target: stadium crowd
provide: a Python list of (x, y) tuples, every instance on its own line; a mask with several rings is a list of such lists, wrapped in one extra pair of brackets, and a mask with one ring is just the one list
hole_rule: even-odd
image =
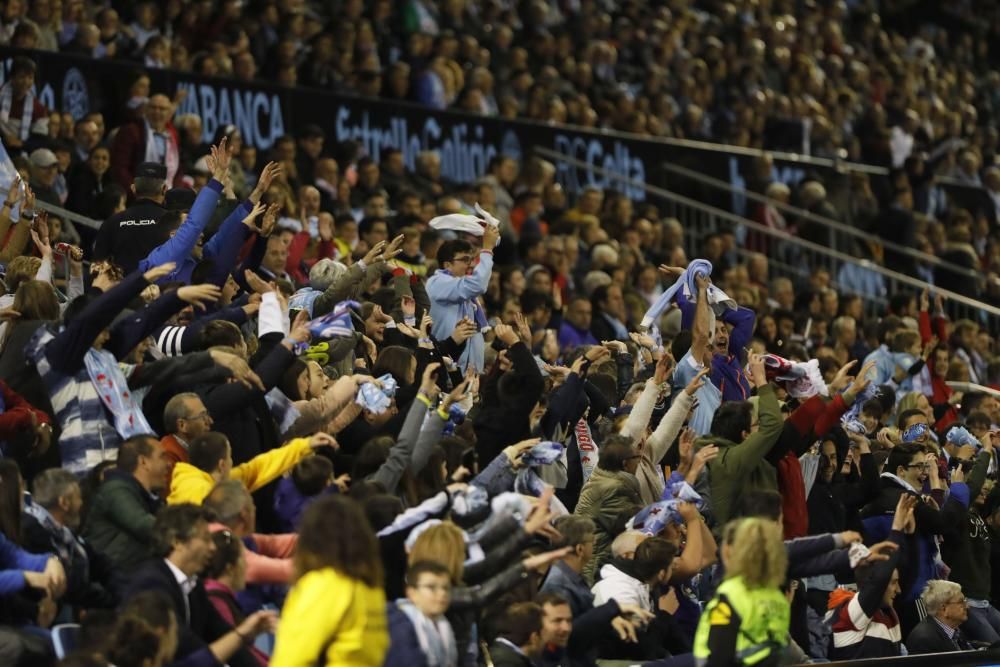
[[(887, 294), (868, 275), (814, 270), (803, 285), (769, 275), (767, 244), (742, 262), (730, 234), (701, 234), (615, 192), (589, 188), (570, 199), (544, 160), (497, 157), (477, 183), (446, 183), (436, 154), (422, 154), (413, 173), (392, 149), (375, 161), (307, 126), (259, 156), (232, 125), (204, 145), (198, 117), (174, 118), (176, 101), (138, 76), (123, 107), (74, 120), (44, 108), (33, 94), (35, 63), (19, 56), (0, 94), (0, 134), (18, 172), (0, 208), (0, 254), (6, 291), (0, 301), (0, 663), (81, 665), (593, 665), (598, 658), (672, 665), (768, 665), (978, 649), (1000, 641), (1000, 584), (991, 577), (992, 558), (1000, 558), (1000, 490), (997, 486), (1000, 368), (992, 332), (973, 320), (952, 321), (934, 291)], [(408, 2), (401, 17), (386, 3), (344, 2), (329, 34), (303, 5), (270, 3), (244, 15), (240, 4), (138, 4), (131, 24), (107, 7), (91, 18), (84, 3), (6, 0), (0, 30), (14, 45), (82, 48), (101, 58), (143, 53), (145, 67), (182, 66), (183, 49), (212, 43), (212, 53), (190, 56), (199, 71), (225, 63), (272, 62), (279, 81), (350, 86), (369, 96), (411, 81), (400, 65), (421, 56), (441, 82), (481, 49), (471, 25), (486, 25), (497, 4)], [(508, 38), (529, 45), (531, 68), (573, 46), (577, 28), (634, 35), (607, 55), (592, 38), (595, 82), (627, 81), (628, 65), (656, 76), (644, 57), (674, 58), (679, 37), (692, 72), (684, 119), (702, 94), (709, 138), (729, 138), (720, 109), (751, 109), (733, 118), (766, 118), (736, 96), (714, 99), (689, 55), (743, 47), (713, 36), (738, 26), (752, 51), (761, 24), (732, 4), (706, 15), (666, 2), (680, 21), (650, 20), (643, 3), (621, 3), (605, 22), (599, 3), (536, 3)], [(944, 198), (903, 159), (886, 203), (871, 193), (871, 219), (901, 224), (989, 273), (995, 223)], [(834, 27), (862, 10), (831, 4), (807, 26), (784, 19), (791, 40), (845, 41)], [(548, 105), (545, 67), (497, 76), (504, 85), (524, 86), (525, 106), (501, 111), (562, 122), (530, 107), (538, 84)], [(989, 180), (986, 125), (974, 120), (957, 129), (983, 152), (971, 173)], [(96, 231), (38, 209), (39, 200), (103, 221)], [(613, 96), (616, 104), (660, 104), (643, 81)], [(765, 156), (755, 189), (780, 195)], [(805, 77), (784, 95), (823, 99)], [(965, 71), (958, 54), (928, 78)], [(849, 148), (863, 134), (853, 126), (832, 144)], [(875, 317), (863, 306), (874, 296), (890, 304)], [(717, 56), (704, 69), (729, 68), (740, 59)], [(322, 48), (346, 49), (323, 70)], [(950, 41), (939, 34), (925, 42), (944, 54)], [(797, 186), (799, 197), (822, 194), (809, 180)], [(761, 58), (783, 45), (768, 31)], [(866, 61), (852, 32), (852, 62)], [(653, 105), (645, 123), (671, 116)], [(878, 58), (884, 84), (895, 66)], [(929, 286), (949, 279), (926, 269)]]

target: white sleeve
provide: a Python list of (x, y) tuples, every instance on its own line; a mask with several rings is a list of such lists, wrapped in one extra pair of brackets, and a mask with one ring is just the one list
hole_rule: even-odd
[(262, 337), (267, 334), (272, 333), (279, 332), (287, 335), (290, 328), (287, 311), (282, 308), (275, 292), (267, 292), (262, 297), (261, 305), (258, 314), (258, 337)]

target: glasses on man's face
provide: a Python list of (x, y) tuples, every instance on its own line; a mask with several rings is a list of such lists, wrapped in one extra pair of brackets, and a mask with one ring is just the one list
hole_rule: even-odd
[(469, 263), (472, 261), (472, 257), (469, 255), (463, 255), (457, 256), (453, 259), (453, 262)]
[(953, 605), (958, 605), (964, 607), (968, 604), (967, 598), (963, 597), (949, 601), (948, 604)]
[(916, 463), (910, 464), (905, 467), (910, 468), (915, 468), (925, 470), (931, 470), (931, 464), (927, 462), (923, 462), (921, 463)]
[(196, 414), (185, 418), (186, 421), (190, 421), (201, 420), (205, 419), (209, 417), (209, 412), (206, 410)]

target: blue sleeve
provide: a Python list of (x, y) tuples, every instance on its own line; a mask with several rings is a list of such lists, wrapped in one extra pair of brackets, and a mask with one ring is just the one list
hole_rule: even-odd
[(755, 312), (745, 307), (740, 307), (735, 310), (726, 309), (721, 316), (723, 322), (734, 325), (729, 341), (729, 353), (741, 359), (743, 351), (749, 344), (752, 337), (755, 321)]
[[(480, 251), (480, 261), (471, 274), (461, 277), (439, 278), (428, 281), (426, 288), (432, 302), (461, 303), (475, 298), (485, 293), (488, 287), (493, 265), (493, 253)], [(446, 274), (436, 274), (436, 278)]]
[(691, 302), (689, 298), (683, 294), (683, 290), (678, 290), (676, 296), (676, 302), (682, 314), (681, 329), (691, 331), (694, 320), (696, 309), (695, 304)]
[(260, 265), (266, 252), (267, 242), (267, 238), (262, 236), (258, 235), (254, 243), (248, 256), (233, 275), (235, 280), (244, 291), (252, 294), (252, 290), (246, 282), (244, 275), (245, 270), (251, 270), (256, 272)]
[(151, 251), (148, 256), (139, 263), (139, 269), (144, 270), (168, 262), (175, 262), (179, 265), (189, 257), (205, 227), (210, 220), (222, 191), (222, 184), (213, 178), (198, 194), (194, 203), (185, 221), (177, 230), (173, 237)]
[(145, 279), (142, 271), (136, 271), (125, 277), (123, 281), (94, 300), (65, 327), (46, 347), (46, 354), (52, 367), (64, 373), (75, 373), (81, 368), (85, 355), (101, 331), (110, 325), (114, 318), (149, 284)]
[(26, 552), (0, 533), (0, 563), (4, 569), (0, 571), (0, 595), (4, 595), (22, 590), (27, 585), (22, 572), (26, 571), (39, 572), (44, 570), (50, 555), (46, 554), (37, 555)]
[(207, 282), (220, 286), (224, 285), (228, 276), (233, 269), (240, 250), (252, 231), (242, 222), (252, 209), (252, 205), (249, 201), (245, 201), (230, 213), (217, 232), (204, 247), (204, 256), (213, 259), (214, 268)]
[(168, 319), (182, 308), (183, 303), (177, 295), (177, 290), (171, 290), (132, 315), (116, 323), (104, 348), (120, 360), (127, 355), (145, 338), (151, 335)]

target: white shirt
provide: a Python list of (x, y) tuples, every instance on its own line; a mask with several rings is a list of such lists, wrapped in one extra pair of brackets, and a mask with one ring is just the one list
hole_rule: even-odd
[(188, 597), (195, 588), (197, 584), (197, 578), (193, 576), (189, 576), (168, 559), (164, 559), (166, 564), (174, 576), (184, 595), (185, 611), (185, 624), (190, 623), (190, 604)]

